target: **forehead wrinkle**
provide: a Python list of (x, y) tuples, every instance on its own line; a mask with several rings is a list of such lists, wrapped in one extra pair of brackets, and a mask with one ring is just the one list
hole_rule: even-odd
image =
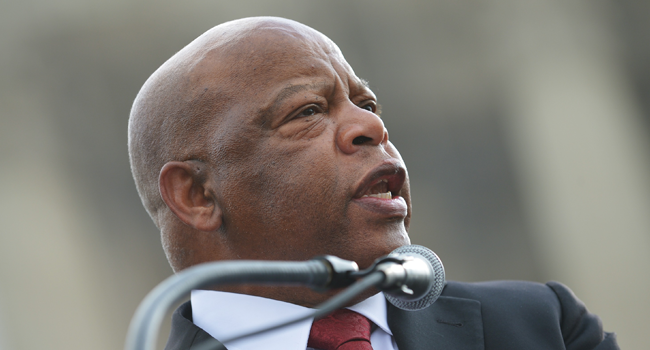
[[(367, 81), (357, 76), (352, 68), (345, 59), (340, 50), (336, 50), (327, 56), (329, 63), (335, 72), (335, 79), (337, 83), (332, 94), (334, 95), (338, 93), (338, 88), (342, 89), (343, 95), (348, 96), (358, 93), (361, 90), (366, 90), (363, 92), (368, 92), (372, 94)], [(334, 45), (334, 48), (338, 49), (339, 48)]]

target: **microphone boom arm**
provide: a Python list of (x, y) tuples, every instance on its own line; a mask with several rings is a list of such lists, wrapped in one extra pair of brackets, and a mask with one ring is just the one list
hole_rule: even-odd
[(155, 350), (155, 342), (160, 326), (168, 311), (172, 306), (185, 298), (188, 292), (194, 289), (200, 289), (219, 285), (241, 283), (276, 284), (291, 285), (305, 285), (320, 290), (352, 284), (356, 280), (349, 275), (359, 269), (355, 262), (345, 260), (332, 256), (321, 256), (311, 260), (302, 262), (254, 261), (225, 261), (205, 263), (191, 267), (176, 274), (163, 281), (148, 294), (138, 307), (130, 324), (125, 346), (125, 350)]
[[(185, 298), (188, 292), (195, 289), (203, 289), (218, 285), (244, 283), (308, 286), (318, 291), (353, 286), (321, 305), (324, 309), (314, 313), (312, 317), (324, 314), (342, 305), (369, 286), (373, 285), (385, 292), (387, 301), (404, 310), (418, 310), (428, 307), (437, 299), (445, 285), (444, 267), (436, 254), (427, 248), (416, 245), (408, 245), (397, 249), (387, 256), (377, 259), (373, 265), (360, 272), (356, 263), (327, 255), (317, 257), (311, 260), (300, 262), (278, 261), (224, 261), (205, 263), (188, 268), (166, 279), (153, 289), (140, 304), (133, 317), (128, 331), (125, 350), (154, 350), (159, 328), (168, 311), (172, 306)], [(268, 329), (274, 329), (283, 325), (278, 325)], [(294, 320), (288, 323), (300, 321)]]

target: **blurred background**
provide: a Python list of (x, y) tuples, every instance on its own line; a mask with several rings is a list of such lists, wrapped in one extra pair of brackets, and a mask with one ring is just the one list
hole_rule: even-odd
[(647, 329), (650, 323), (650, 2), (645, 0), (443, 1), (149, 1), (11, 0), (3, 2), (0, 25), (0, 350), (51, 349), (122, 349), (129, 320), (144, 295), (171, 273), (160, 246), (158, 232), (141, 205), (130, 173), (127, 151), (127, 120), (133, 99), (148, 76), (168, 58), (207, 29), (222, 22), (246, 16), (269, 15), (287, 17), (311, 26), (335, 40), (358, 75), (368, 80), (383, 106), (383, 116), (392, 140), (407, 162), (413, 190), (414, 216), (411, 229), (412, 242), (433, 248), (444, 261), (449, 279), (465, 281), (500, 279), (557, 280), (566, 284), (603, 320), (606, 330), (617, 332), (622, 349), (647, 349)]

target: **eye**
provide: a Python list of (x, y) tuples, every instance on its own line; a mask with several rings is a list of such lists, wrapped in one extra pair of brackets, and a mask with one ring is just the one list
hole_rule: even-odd
[(359, 107), (363, 109), (367, 110), (373, 113), (376, 113), (377, 109), (377, 104), (373, 101), (369, 102), (367, 102), (360, 105)]
[(311, 116), (317, 113), (316, 108), (312, 107), (310, 107), (303, 110), (303, 111), (299, 113), (299, 117), (302, 117)]
[(321, 108), (317, 106), (313, 105), (312, 105), (305, 108), (299, 112), (296, 116), (296, 118), (302, 118), (312, 116), (323, 112)]

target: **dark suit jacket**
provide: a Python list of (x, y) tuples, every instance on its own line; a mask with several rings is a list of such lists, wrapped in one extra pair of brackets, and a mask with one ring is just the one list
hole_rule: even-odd
[[(449, 282), (438, 300), (429, 308), (418, 311), (403, 311), (388, 303), (388, 323), (400, 350), (451, 349), (468, 350), (533, 350), (537, 349), (598, 350), (619, 349), (614, 333), (604, 333), (599, 318), (587, 311), (584, 305), (567, 287), (555, 282), (550, 282), (545, 285), (531, 282), (502, 281), (498, 282), (467, 283)], [(193, 324), (191, 305), (187, 302), (177, 309), (172, 318), (172, 330), (165, 350), (188, 350), (212, 337)]]

